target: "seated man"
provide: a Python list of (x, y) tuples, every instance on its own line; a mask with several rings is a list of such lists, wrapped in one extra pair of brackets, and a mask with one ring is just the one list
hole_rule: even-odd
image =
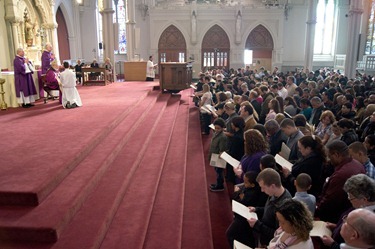
[(68, 61), (63, 63), (65, 70), (60, 75), (62, 90), (62, 103), (63, 107), (68, 109), (77, 107), (82, 105), (81, 99), (79, 94), (76, 88), (76, 80), (74, 72), (73, 72), (69, 69), (69, 65)]
[[(59, 88), (59, 73), (60, 75), (58, 61), (54, 60), (51, 62), (51, 67), (48, 69), (44, 78), (44, 84), (43, 88), (47, 93), (47, 97), (44, 98), (44, 103), (47, 103), (48, 96), (50, 96), (51, 99), (54, 100), (54, 95), (53, 97), (52, 91), (57, 90), (61, 91)], [(60, 97), (60, 101), (61, 103), (61, 99)]]
[[(92, 72), (94, 73), (90, 73), (90, 78), (93, 80), (97, 80), (97, 78), (100, 74), (100, 72)], [(90, 66), (92, 68), (99, 68), (99, 64), (98, 64), (96, 59), (94, 59)]]
[(77, 63), (74, 68), (76, 73), (76, 77), (78, 81), (78, 84), (81, 84), (82, 82), (82, 68), (84, 65), (84, 63), (81, 63), (81, 60), (77, 60)]

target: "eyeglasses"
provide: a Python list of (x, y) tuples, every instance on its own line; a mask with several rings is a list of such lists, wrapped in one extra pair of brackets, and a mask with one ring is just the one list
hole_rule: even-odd
[(350, 224), (347, 220), (348, 216), (347, 218), (347, 215), (344, 215), (342, 218), (343, 223), (345, 223), (349, 226), (355, 231), (357, 231), (354, 226)]
[(352, 198), (348, 193), (348, 197), (347, 197), (349, 201), (351, 201), (355, 199), (357, 199), (357, 198), (353, 196)]

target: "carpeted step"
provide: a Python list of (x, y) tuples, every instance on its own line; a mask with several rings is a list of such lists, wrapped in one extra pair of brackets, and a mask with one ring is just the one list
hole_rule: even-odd
[[(126, 225), (138, 232), (136, 225), (141, 224), (147, 215), (148, 203), (153, 196), (153, 188), (160, 173), (160, 166), (163, 165), (164, 155), (167, 148), (175, 117), (175, 113), (178, 109), (179, 98), (173, 97), (169, 100), (166, 107), (165, 102), (170, 96), (163, 93), (160, 99), (153, 107), (145, 122), (135, 130), (135, 135), (124, 148), (103, 177), (99, 183), (95, 191), (91, 193), (89, 197), (72, 221), (66, 228), (53, 248), (67, 248), (71, 249), (80, 248), (99, 248), (102, 241), (115, 216), (118, 212), (120, 203), (126, 205), (128, 204), (137, 205), (126, 212), (124, 218), (130, 221), (133, 220), (136, 224), (131, 223)], [(122, 248), (137, 248), (127, 243), (122, 245)], [(134, 199), (129, 199), (128, 195), (134, 196)], [(134, 219), (141, 213), (140, 219)]]
[[(3, 155), (0, 160), (0, 205), (13, 205), (36, 206), (53, 191), (64, 178), (124, 119), (137, 104), (142, 102), (150, 88), (145, 86), (127, 85), (122, 88), (107, 85), (105, 92), (99, 94), (102, 88), (98, 87), (80, 89), (81, 96), (84, 101), (84, 107), (71, 110), (64, 110), (58, 103), (39, 104), (29, 110), (18, 111), (4, 116), (4, 122), (0, 122), (0, 129), (8, 132), (2, 136), (2, 140), (7, 146), (3, 148)], [(17, 125), (19, 121), (27, 119), (29, 125)], [(132, 96), (125, 98), (121, 98), (125, 93)], [(80, 137), (80, 141), (76, 141), (76, 137)], [(82, 119), (83, 114), (86, 118)], [(64, 122), (65, 126), (60, 123)]]
[[(202, 143), (201, 140), (201, 133), (199, 115), (199, 109), (192, 104), (190, 105), (188, 134), (189, 138), (187, 148), (187, 160), (186, 181), (184, 199), (184, 208), (183, 227), (181, 243), (181, 248), (184, 249), (198, 248), (213, 249), (209, 206), (208, 197), (208, 186), (205, 175), (205, 166)], [(219, 205), (217, 208), (221, 208)]]
[(152, 92), (128, 113), (128, 117), (124, 118), (110, 134), (105, 138), (101, 142), (64, 180), (40, 205), (34, 208), (22, 208), (0, 207), (0, 236), (9, 240), (17, 240), (55, 242), (60, 232), (72, 218), (91, 192), (96, 186), (120, 152), (125, 147), (131, 142), (134, 137), (139, 135), (139, 129), (143, 128), (145, 124), (151, 122), (148, 119), (150, 115), (156, 115), (153, 113), (164, 105), (165, 96), (157, 97), (160, 93)]
[[(100, 248), (103, 249), (121, 249), (125, 243), (130, 248), (165, 248), (175, 249), (180, 248), (183, 211), (183, 199), (186, 158), (186, 154), (188, 115), (188, 100), (186, 95), (182, 91), (181, 102), (175, 121), (169, 144), (163, 165), (159, 166), (158, 178), (156, 183), (150, 182), (150, 194), (145, 194), (151, 198), (140, 206), (137, 195), (142, 193), (139, 191), (133, 191), (129, 190)], [(132, 212), (131, 218), (125, 214)], [(132, 210), (137, 209), (136, 216)], [(138, 177), (143, 178), (140, 174)]]

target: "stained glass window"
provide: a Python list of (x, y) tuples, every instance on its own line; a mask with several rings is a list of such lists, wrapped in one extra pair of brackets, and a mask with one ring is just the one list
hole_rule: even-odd
[[(118, 3), (117, 10), (119, 31), (119, 50), (117, 51), (115, 51), (115, 53), (122, 54), (126, 54), (127, 51), (126, 46), (127, 42), (126, 37), (126, 18), (125, 1), (123, 0), (119, 0)], [(115, 24), (116, 20), (116, 13), (114, 13), (113, 18), (114, 18), (113, 21)], [(114, 2), (113, 5), (115, 7)]]
[[(118, 45), (119, 50), (118, 50), (113, 51), (117, 54), (126, 54), (127, 52), (126, 43), (127, 45), (126, 34), (126, 11), (125, 6), (126, 8), (125, 1), (127, 0), (118, 0), (117, 11), (118, 20), (118, 24), (119, 30), (118, 29), (119, 37), (119, 41), (118, 39), (119, 47)], [(100, 13), (98, 12), (97, 18), (98, 22), (98, 39), (100, 43), (103, 41), (102, 34), (102, 17)], [(112, 5), (115, 10), (115, 13), (113, 13), (113, 23), (116, 23), (116, 6), (114, 2), (115, 1), (112, 1)], [(99, 50), (99, 57), (101, 57), (103, 53), (104, 52), (98, 48)]]

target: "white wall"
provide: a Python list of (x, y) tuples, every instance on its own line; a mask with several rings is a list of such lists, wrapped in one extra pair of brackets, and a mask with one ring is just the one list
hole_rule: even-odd
[(0, 0), (0, 48), (10, 48), (8, 49), (2, 49), (2, 51), (0, 54), (0, 69), (3, 68), (8, 68), (8, 69), (12, 68), (13, 64), (13, 59), (10, 58), (10, 49), (14, 50), (17, 49), (12, 47), (14, 46), (9, 46), (9, 43), (10, 37), (7, 36), (8, 32), (5, 19), (5, 8), (4, 4), (5, 0)]

